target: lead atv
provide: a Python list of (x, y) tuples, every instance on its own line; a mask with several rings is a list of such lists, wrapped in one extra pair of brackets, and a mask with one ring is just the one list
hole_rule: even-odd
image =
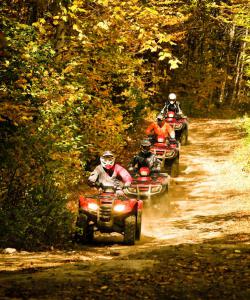
[(170, 111), (165, 115), (165, 119), (167, 123), (168, 123), (174, 128), (175, 132), (175, 136), (177, 140), (182, 144), (180, 145), (187, 145), (188, 141), (188, 121), (186, 116), (181, 116), (172, 111)]
[(155, 154), (158, 159), (162, 161), (162, 167), (161, 165), (162, 170), (167, 172), (172, 177), (177, 177), (179, 174), (179, 160), (180, 152), (179, 143), (175, 140), (168, 140), (163, 136), (158, 136), (156, 137), (156, 141), (152, 146), (150, 151)]
[(130, 198), (126, 196), (120, 196), (116, 195), (114, 187), (102, 187), (102, 192), (96, 195), (86, 196), (81, 195), (79, 199), (79, 213), (76, 226), (77, 227), (76, 238), (77, 241), (83, 243), (90, 242), (93, 240), (95, 231), (99, 231), (103, 233), (107, 233), (116, 232), (121, 233), (124, 237), (124, 244), (133, 245), (135, 241), (140, 239), (141, 231), (141, 223), (143, 202), (135, 198)]
[(138, 172), (139, 173), (132, 174), (133, 180), (130, 186), (124, 190), (127, 195), (136, 197), (143, 200), (146, 204), (150, 205), (152, 201), (155, 202), (160, 202), (160, 199), (163, 200), (165, 199), (168, 192), (169, 179), (169, 175), (166, 173), (162, 173), (150, 172), (150, 169), (147, 167), (141, 167)]

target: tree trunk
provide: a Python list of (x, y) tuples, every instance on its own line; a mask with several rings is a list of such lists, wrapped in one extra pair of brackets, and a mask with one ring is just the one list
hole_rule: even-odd
[(232, 45), (234, 39), (235, 33), (235, 24), (233, 24), (229, 34), (230, 38), (230, 39), (228, 47), (227, 55), (226, 64), (224, 72), (224, 79), (222, 83), (220, 95), (219, 99), (219, 103), (223, 103), (225, 99), (225, 90), (227, 82), (228, 74), (228, 70), (230, 61), (230, 57)]
[[(241, 101), (238, 99), (241, 91), (242, 79), (244, 64), (244, 59), (246, 47), (246, 41), (244, 40), (240, 48), (239, 52), (237, 56), (236, 63), (236, 74), (234, 83), (234, 87), (232, 99), (231, 104), (232, 106), (235, 105)], [(246, 38), (248, 35), (248, 27), (247, 29), (246, 27), (244, 36), (246, 40)]]
[(246, 44), (246, 39), (248, 35), (248, 28), (246, 28), (245, 33), (245, 39), (242, 46), (241, 64), (240, 68), (240, 72), (238, 84), (238, 88), (237, 92), (236, 99), (238, 99), (238, 103), (242, 102), (241, 101), (240, 94), (241, 96), (242, 83), (242, 79), (244, 70), (245, 60), (245, 54), (246, 48), (247, 42)]

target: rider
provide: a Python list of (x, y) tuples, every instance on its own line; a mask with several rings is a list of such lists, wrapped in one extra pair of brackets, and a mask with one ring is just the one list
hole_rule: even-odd
[(100, 184), (108, 186), (114, 186), (116, 190), (116, 194), (120, 195), (124, 194), (122, 189), (123, 185), (126, 187), (130, 186), (132, 179), (131, 175), (129, 174), (127, 170), (120, 165), (116, 163), (115, 162), (115, 157), (112, 151), (105, 151), (100, 158), (100, 163), (89, 176), (88, 181), (89, 185), (94, 186), (99, 186)]
[(161, 168), (161, 160), (157, 159), (156, 155), (151, 152), (150, 151), (151, 143), (148, 138), (141, 141), (140, 149), (142, 150), (136, 155), (135, 155), (130, 164), (129, 170), (131, 171), (138, 172), (138, 170), (142, 167), (147, 167), (149, 168), (151, 172), (160, 172)]
[(175, 93), (170, 93), (168, 97), (169, 98), (165, 103), (165, 105), (162, 110), (161, 112), (165, 117), (165, 115), (168, 111), (172, 111), (176, 113), (178, 115), (183, 115), (183, 113), (180, 107), (180, 103), (175, 99), (177, 98)]
[(176, 139), (175, 138), (175, 132), (173, 128), (167, 122), (166, 123), (162, 114), (158, 114), (156, 122), (151, 123), (146, 130), (146, 134), (147, 134), (149, 138), (152, 143), (156, 141), (157, 136), (163, 136), (166, 138)]

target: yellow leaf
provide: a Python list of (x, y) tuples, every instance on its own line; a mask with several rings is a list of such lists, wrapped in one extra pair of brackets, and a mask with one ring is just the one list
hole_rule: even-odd
[(109, 4), (109, 0), (99, 0), (98, 3), (104, 6), (108, 6)]
[(29, 121), (33, 119), (33, 117), (22, 116), (21, 119), (25, 121)]
[(42, 19), (39, 19), (40, 23), (45, 24), (46, 22), (44, 18), (40, 18)]
[(32, 22), (32, 26), (37, 27), (39, 27), (39, 23), (38, 22), (34, 22), (33, 24)]
[(150, 8), (147, 7), (146, 10), (151, 13), (155, 15), (158, 15), (158, 11), (154, 10), (156, 9)]
[(163, 52), (165, 51), (161, 52), (160, 51), (158, 60), (162, 61), (166, 58), (168, 58), (172, 57), (172, 56), (170, 52)]
[(73, 24), (73, 29), (79, 32), (83, 32), (82, 31), (77, 24)]
[(170, 64), (170, 69), (175, 69), (179, 67), (178, 63), (179, 64), (182, 64), (181, 61), (180, 61), (176, 58), (174, 59), (170, 59), (168, 63)]
[(104, 29), (105, 30), (109, 30), (109, 26), (107, 22), (108, 21), (103, 21), (105, 22), (99, 22), (97, 25), (98, 27)]

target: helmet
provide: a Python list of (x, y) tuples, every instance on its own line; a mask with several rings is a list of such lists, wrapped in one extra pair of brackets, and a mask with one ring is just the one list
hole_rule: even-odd
[(114, 152), (109, 151), (105, 151), (100, 158), (100, 160), (102, 167), (103, 167), (107, 169), (111, 169), (113, 166), (115, 162), (115, 157), (113, 153)]
[(161, 114), (160, 113), (157, 117), (157, 121), (164, 121), (164, 116)]
[(141, 141), (141, 145), (140, 147), (142, 152), (145, 153), (149, 152), (150, 151), (151, 143), (149, 139), (145, 139)]
[(169, 96), (168, 95), (170, 102), (171, 100), (174, 101), (176, 100), (176, 94), (174, 93), (170, 93)]

